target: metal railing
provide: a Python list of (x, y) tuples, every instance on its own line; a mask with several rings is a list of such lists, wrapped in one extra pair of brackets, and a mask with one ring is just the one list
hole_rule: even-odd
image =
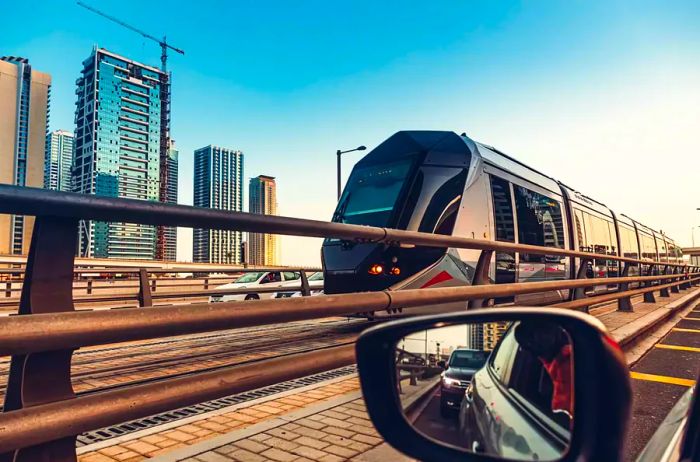
[[(158, 300), (207, 297), (219, 295), (251, 294), (298, 291), (304, 296), (308, 296), (310, 292), (307, 273), (321, 271), (315, 268), (287, 267), (253, 267), (233, 270), (210, 269), (206, 268), (198, 270), (197, 274), (215, 273), (204, 276), (181, 277), (172, 275), (185, 274), (192, 274), (192, 270), (170, 270), (147, 268), (135, 268), (117, 269), (113, 268), (91, 269), (74, 269), (73, 296), (74, 303), (84, 304), (110, 302), (135, 302), (142, 307), (152, 306), (153, 299)], [(229, 283), (244, 273), (268, 271), (287, 272), (296, 272), (300, 274), (297, 284), (285, 284), (282, 288), (271, 283), (271, 287), (259, 287), (255, 290), (233, 289), (219, 289), (217, 286)], [(21, 293), (25, 268), (0, 269), (0, 307), (16, 307), (19, 303), (19, 298), (14, 295)], [(114, 293), (107, 295), (96, 294), (108, 290)], [(1, 279), (3, 276), (12, 276), (12, 279)], [(99, 273), (100, 277), (94, 277), (95, 273)], [(76, 292), (85, 292), (77, 296)], [(183, 290), (189, 287), (194, 289)], [(179, 291), (172, 289), (184, 289)], [(110, 275), (114, 277), (104, 277)]]
[[(618, 300), (619, 310), (632, 310), (630, 297), (643, 294), (649, 302), (657, 290), (662, 297), (700, 282), (699, 268), (671, 262), (660, 262), (552, 248), (310, 220), (222, 211), (125, 199), (117, 199), (0, 185), (0, 213), (37, 216), (26, 266), (18, 316), (0, 318), (0, 355), (12, 355), (5, 405), (0, 420), (0, 454), (15, 460), (75, 460), (75, 437), (83, 432), (353, 363), (355, 347), (349, 344), (241, 365), (87, 395), (76, 395), (72, 389), (70, 363), (73, 350), (86, 346), (156, 338), (384, 310), (392, 312), (433, 304), (464, 302), (466, 308), (480, 307), (499, 297), (556, 290), (571, 290), (572, 300), (559, 305), (582, 309), (600, 301)], [(390, 291), (269, 300), (196, 304), (95, 311), (75, 311), (72, 289), (78, 224), (81, 219), (233, 230), (329, 238), (407, 246), (449, 247), (481, 250), (471, 286)], [(492, 285), (487, 275), (495, 251), (567, 257), (581, 268), (574, 279)], [(624, 265), (619, 277), (587, 279), (585, 268), (592, 259), (616, 260)], [(584, 289), (602, 284), (617, 284), (617, 292), (587, 298)], [(629, 269), (635, 266), (647, 269), (645, 275), (629, 277)], [(642, 287), (628, 289), (633, 282)]]

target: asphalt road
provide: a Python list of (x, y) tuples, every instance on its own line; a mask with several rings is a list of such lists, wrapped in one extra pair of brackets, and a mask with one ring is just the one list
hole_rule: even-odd
[(700, 375), (700, 308), (696, 308), (681, 319), (667, 335), (663, 338), (638, 361), (632, 369), (633, 407), (632, 420), (628, 435), (627, 450), (627, 461), (634, 461), (674, 405)]
[(422, 433), (435, 439), (458, 447), (462, 447), (458, 432), (458, 415), (456, 411), (450, 418), (443, 418), (440, 413), (440, 390), (438, 386), (437, 389), (426, 406), (414, 422), (414, 426)]

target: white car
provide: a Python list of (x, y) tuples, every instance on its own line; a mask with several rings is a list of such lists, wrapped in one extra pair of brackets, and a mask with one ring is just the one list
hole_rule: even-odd
[(219, 286), (215, 289), (250, 289), (250, 292), (246, 293), (222, 295), (214, 295), (209, 298), (209, 303), (231, 301), (254, 300), (275, 298), (278, 292), (257, 292), (255, 288), (279, 287), (292, 286), (301, 287), (300, 272), (286, 271), (260, 271), (258, 272), (249, 272), (241, 276), (233, 282)]
[[(308, 279), (310, 291), (310, 296), (322, 295), (324, 292), (324, 283), (323, 272), (316, 272), (309, 276)], [(290, 297), (299, 297), (303, 296), (301, 291), (297, 291), (291, 292), (279, 292), (277, 298)]]

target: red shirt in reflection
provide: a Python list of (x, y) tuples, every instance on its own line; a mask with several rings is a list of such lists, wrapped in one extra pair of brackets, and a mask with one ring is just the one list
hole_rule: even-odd
[(540, 356), (539, 358), (550, 377), (553, 385), (553, 389), (551, 407), (553, 411), (562, 410), (566, 411), (571, 417), (573, 414), (573, 402), (572, 395), (573, 391), (572, 380), (572, 352), (571, 345), (568, 343), (562, 347), (557, 355), (552, 360), (548, 361)]

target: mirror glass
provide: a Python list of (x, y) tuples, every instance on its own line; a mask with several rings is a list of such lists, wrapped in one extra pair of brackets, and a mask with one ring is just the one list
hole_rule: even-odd
[(559, 460), (566, 452), (570, 440), (574, 414), (573, 371), (573, 346), (569, 334), (559, 325), (544, 320), (520, 320), (522, 321), (453, 325), (415, 332), (401, 339), (395, 346), (397, 389), (406, 418), (418, 431), (435, 440), (469, 451), (506, 459), (548, 461)]

